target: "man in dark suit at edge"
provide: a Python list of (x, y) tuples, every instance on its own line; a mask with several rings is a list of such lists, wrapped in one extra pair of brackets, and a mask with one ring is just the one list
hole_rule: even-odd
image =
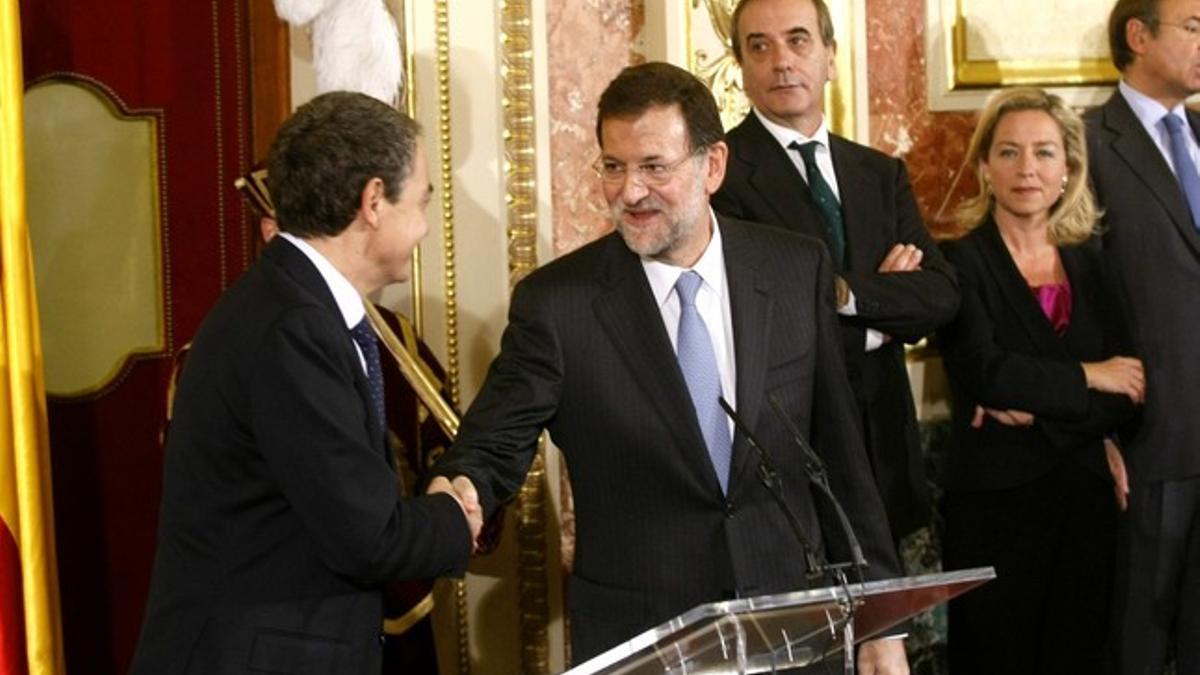
[[(784, 488), (807, 533), (835, 561), (849, 558), (841, 531), (808, 485), (801, 454), (767, 400), (770, 395), (813, 440), (866, 551), (871, 579), (899, 574), (883, 510), (866, 462), (838, 342), (829, 258), (816, 240), (715, 215), (707, 202), (723, 179), (727, 152), (716, 104), (702, 81), (670, 64), (650, 63), (624, 69), (600, 98), (597, 131), (602, 157), (596, 166), (618, 230), (533, 272), (514, 289), (506, 332), (482, 389), (463, 420), (457, 440), (433, 472), (460, 482), (469, 477), (485, 513), (512, 497), (523, 481), (542, 429), (547, 428), (570, 468), (576, 517), (576, 555), (568, 590), (574, 661), (581, 662), (700, 603), (806, 588), (804, 550), (757, 474), (759, 459), (717, 405), (721, 395), (735, 406), (761, 443), (773, 450)], [(859, 650), (863, 673), (908, 673), (902, 640), (873, 640)]]
[(1123, 287), (1133, 323), (1134, 346), (1145, 365), (1146, 399), (1140, 424), (1122, 437), (1128, 474), (1128, 509), (1120, 520), (1112, 640), (1118, 673), (1161, 673), (1173, 649), (1180, 675), (1200, 674), (1200, 417), (1193, 408), (1200, 397), (1200, 366), (1196, 338), (1200, 330), (1200, 177), (1197, 173), (1199, 117), (1184, 106), (1184, 99), (1200, 91), (1200, 0), (1119, 0), (1110, 13), (1108, 29), (1112, 58), (1122, 77), (1117, 90), (1104, 105), (1086, 113), (1090, 171), (1099, 207), (1103, 207), (1103, 244)]
[(278, 672), (373, 673), (381, 668), (382, 582), (463, 573), (482, 521), (476, 506), (466, 507), (443, 482), (440, 494), (402, 499), (385, 442), (378, 347), (365, 319), (362, 296), (410, 275), (412, 250), (428, 229), (423, 213), (432, 190), (416, 122), (362, 93), (333, 92), (305, 104), (279, 129), (268, 163), (280, 231), (245, 275), (221, 297), (201, 326), (182, 373), (167, 441), (157, 557), (132, 674)]
[[(825, 84), (836, 76), (833, 24), (824, 0), (742, 0), (733, 13), (732, 39), (734, 54), (742, 68), (744, 89), (755, 108), (727, 136), (730, 154), (726, 180), (711, 202), (718, 213), (777, 226), (824, 240), (834, 260), (841, 332), (848, 374), (860, 411), (867, 453), (896, 540), (928, 523), (930, 506), (913, 400), (906, 370), (903, 343), (917, 341), (954, 317), (959, 299), (955, 275), (924, 227), (902, 161), (829, 133), (823, 114)], [(816, 166), (819, 180), (811, 180), (808, 166)]]

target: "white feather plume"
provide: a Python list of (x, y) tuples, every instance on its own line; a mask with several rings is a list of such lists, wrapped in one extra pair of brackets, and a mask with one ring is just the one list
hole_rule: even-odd
[(317, 92), (321, 93), (337, 90), (359, 91), (392, 105), (397, 103), (403, 75), (400, 46), (397, 27), (383, 0), (274, 0), (277, 16), (298, 27), (311, 23)]

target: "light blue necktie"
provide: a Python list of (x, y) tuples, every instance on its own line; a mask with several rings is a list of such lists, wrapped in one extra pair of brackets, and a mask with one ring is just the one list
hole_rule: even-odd
[(1162, 122), (1167, 129), (1170, 140), (1170, 149), (1177, 179), (1186, 198), (1190, 209), (1194, 226), (1200, 228), (1200, 176), (1189, 152), (1185, 134), (1190, 133), (1190, 129), (1176, 115), (1168, 114), (1162, 118)]
[(695, 271), (685, 271), (675, 285), (680, 303), (680, 315), (677, 339), (677, 357), (689, 391), (706, 445), (723, 493), (727, 492), (732, 450), (728, 422), (719, 403), (721, 392), (720, 374), (708, 330), (695, 305), (696, 295), (702, 283), (701, 277)]

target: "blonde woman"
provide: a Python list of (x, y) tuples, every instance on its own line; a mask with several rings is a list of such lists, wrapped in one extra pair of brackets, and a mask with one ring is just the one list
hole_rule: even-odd
[(967, 157), (978, 173), (980, 193), (961, 208), (960, 222), (969, 232), (943, 249), (958, 271), (964, 299), (958, 317), (938, 335), (952, 391), (954, 444), (948, 462), (943, 561), (948, 569), (994, 565), (998, 579), (950, 604), (949, 663), (953, 673), (1100, 673), (1107, 625), (1117, 508), (1123, 496), (1124, 467), (1108, 439), (1144, 399), (1145, 383), (1141, 361), (1132, 357), (1120, 302), (1112, 291), (1100, 253), (1090, 240), (1098, 217), (1088, 188), (1086, 147), (1082, 122), (1059, 98), (1032, 87), (998, 91), (983, 109)]

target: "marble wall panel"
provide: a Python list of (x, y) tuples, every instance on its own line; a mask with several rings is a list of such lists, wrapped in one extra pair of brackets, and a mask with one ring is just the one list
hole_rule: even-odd
[(599, 180), (591, 168), (598, 155), (595, 133), (596, 106), (601, 92), (625, 65), (645, 61), (641, 35), (644, 27), (644, 4), (642, 0), (550, 0), (547, 4), (548, 69), (550, 109), (551, 186), (553, 217), (553, 252), (556, 257), (612, 231)]
[(974, 171), (964, 169), (963, 161), (974, 123), (973, 114), (956, 112), (932, 112), (928, 110), (925, 81), (924, 16), (926, 0), (871, 0), (867, 5), (868, 82), (870, 127), (870, 145), (905, 159), (921, 213), (936, 237), (949, 236), (955, 232), (954, 210), (961, 201), (976, 191)]

